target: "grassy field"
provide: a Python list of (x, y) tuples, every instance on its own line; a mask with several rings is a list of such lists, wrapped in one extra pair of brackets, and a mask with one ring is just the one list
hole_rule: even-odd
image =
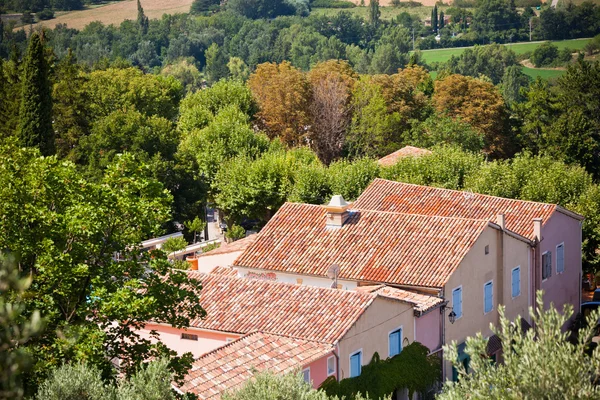
[(565, 73), (565, 70), (545, 69), (540, 69), (524, 67), (522, 69), (523, 73), (529, 76), (534, 79), (538, 77), (545, 79), (549, 79), (556, 78), (560, 76)]
[[(125, 0), (104, 5), (100, 7), (91, 7), (84, 10), (70, 12), (59, 15), (54, 19), (42, 22), (43, 25), (53, 29), (58, 24), (66, 24), (71, 28), (81, 29), (86, 25), (94, 21), (99, 21), (107, 25), (112, 24), (118, 25), (126, 19), (135, 20), (137, 17), (137, 5), (135, 0)], [(141, 0), (145, 13), (150, 18), (161, 18), (163, 14), (167, 14), (184, 13), (189, 12), (193, 0)]]
[[(422, 21), (431, 16), (432, 6), (421, 6), (422, 7), (408, 7), (404, 8), (400, 7), (380, 7), (381, 14), (381, 18), (385, 20), (389, 20), (404, 12), (406, 12), (412, 15), (418, 15)], [(347, 9), (316, 8), (311, 11), (311, 14), (332, 16), (337, 14), (341, 11), (347, 11), (355, 15), (357, 15), (365, 19), (368, 19), (369, 7), (358, 7)], [(438, 12), (444, 11), (450, 6), (438, 6)], [(365, 0), (365, 4), (369, 4), (369, 0)], [(419, 1), (424, 4), (426, 2)], [(432, 5), (436, 2), (433, 1)]]
[[(445, 62), (449, 60), (452, 55), (459, 56), (466, 48), (450, 48), (448, 49), (442, 49), (426, 50), (422, 51), (422, 57), (427, 63), (440, 62)], [(587, 43), (591, 39), (576, 39), (574, 40), (557, 41), (553, 42), (559, 49), (568, 48), (575, 50), (581, 50)], [(533, 42), (531, 43), (526, 43), (508, 44), (506, 45), (518, 54), (521, 54), (532, 51), (539, 46), (543, 42)]]

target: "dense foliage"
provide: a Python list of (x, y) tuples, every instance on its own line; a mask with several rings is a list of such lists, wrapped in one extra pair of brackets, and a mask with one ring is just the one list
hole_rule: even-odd
[(600, 348), (596, 347), (591, 353), (589, 346), (598, 318), (598, 313), (592, 313), (588, 319), (589, 326), (582, 330), (577, 340), (569, 342), (568, 334), (561, 329), (573, 311), (571, 307), (560, 313), (553, 305), (545, 309), (540, 292), (535, 309), (530, 306), (530, 312), (533, 328), (524, 333), (520, 321), (513, 323), (504, 316), (504, 308), (500, 306), (500, 323), (495, 332), (500, 339), (504, 350), (502, 364), (493, 363), (486, 355), (486, 347), (488, 340), (479, 334), (475, 337), (467, 338), (466, 353), (470, 356), (469, 371), (465, 370), (463, 363), (457, 362), (458, 356), (456, 342), (444, 348), (444, 352), (447, 359), (455, 364), (460, 376), (458, 382), (446, 382), (443, 393), (437, 397), (442, 400), (463, 399), (479, 399), (500, 398), (504, 399), (547, 398), (596, 399), (600, 394), (597, 382), (600, 369)]
[(376, 399), (382, 399), (404, 389), (408, 390), (409, 398), (418, 393), (422, 395), (438, 380), (441, 373), (441, 359), (436, 355), (428, 355), (430, 350), (416, 341), (402, 349), (401, 353), (391, 358), (382, 361), (376, 352), (370, 363), (362, 367), (360, 376), (353, 378), (346, 378), (338, 382), (335, 378), (331, 377), (324, 381), (320, 388), (331, 396), (335, 395), (344, 398), (351, 398), (359, 393), (365, 393)]

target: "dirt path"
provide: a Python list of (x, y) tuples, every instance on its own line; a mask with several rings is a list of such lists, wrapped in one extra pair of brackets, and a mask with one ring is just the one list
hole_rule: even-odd
[[(118, 25), (126, 19), (135, 20), (137, 17), (137, 2), (134, 0), (127, 0), (119, 2), (85, 10), (66, 13), (51, 20), (42, 22), (43, 25), (50, 28), (54, 28), (57, 24), (66, 24), (70, 28), (81, 29), (91, 22), (95, 21), (99, 21), (107, 25), (112, 24)], [(161, 18), (163, 14), (188, 13), (193, 0), (140, 0), (145, 13), (150, 18)]]
[(522, 65), (528, 68), (535, 69), (554, 70), (566, 70), (566, 68), (562, 67), (548, 67), (538, 68), (534, 66), (532, 62), (528, 59), (526, 59), (520, 62), (521, 64)]

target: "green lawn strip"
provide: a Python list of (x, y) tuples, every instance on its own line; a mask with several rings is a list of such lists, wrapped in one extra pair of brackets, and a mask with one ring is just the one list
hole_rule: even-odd
[[(449, 60), (452, 55), (458, 56), (467, 48), (448, 48), (442, 49), (425, 50), (421, 52), (423, 60), (429, 63), (436, 62), (445, 62)], [(590, 39), (578, 39), (559, 41), (552, 41), (559, 49), (565, 48), (569, 48), (575, 51), (580, 50), (588, 43)], [(518, 54), (522, 54), (527, 52), (532, 51), (544, 42), (537, 42), (535, 43), (526, 43), (508, 44), (506, 45)]]

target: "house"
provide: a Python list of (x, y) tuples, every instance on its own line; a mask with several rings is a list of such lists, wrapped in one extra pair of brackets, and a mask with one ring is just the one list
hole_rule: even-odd
[(220, 247), (201, 254), (195, 254), (187, 257), (186, 260), (192, 265), (191, 269), (206, 273), (210, 273), (214, 268), (219, 266), (224, 267), (231, 265), (236, 258), (256, 239), (257, 234), (253, 234), (231, 243), (221, 242)]
[[(180, 390), (193, 392), (203, 398), (212, 398), (230, 387), (231, 382), (220, 383), (215, 374), (227, 364), (216, 359), (230, 359), (235, 352), (239, 357), (239, 363), (229, 364), (237, 384), (250, 377), (253, 369), (285, 372), (291, 369), (301, 369), (316, 388), (329, 376), (333, 375), (341, 379), (360, 374), (361, 366), (369, 363), (375, 352), (386, 357), (399, 353), (403, 346), (415, 341), (415, 331), (424, 330), (433, 332), (429, 345), (439, 350), (439, 312), (444, 303), (442, 299), (425, 294), (417, 295), (403, 290), (382, 285), (360, 291), (347, 291), (321, 287), (275, 282), (263, 279), (242, 279), (229, 273), (227, 268), (216, 268), (215, 273), (207, 274), (189, 271), (190, 276), (200, 281), (202, 285), (200, 301), (207, 314), (205, 318), (192, 320), (186, 330), (149, 322), (140, 333), (142, 337), (151, 339), (151, 331), (157, 332), (160, 341), (179, 353), (192, 352), (197, 361)], [(251, 352), (242, 349), (247, 345), (256, 350)], [(282, 344), (276, 352), (272, 343)], [(272, 358), (271, 362), (264, 362), (265, 358)]]
[(383, 167), (391, 166), (397, 163), (399, 159), (409, 157), (420, 157), (420, 156), (432, 154), (431, 150), (410, 146), (406, 146), (394, 152), (383, 157), (376, 162)]
[[(520, 316), (529, 324), (528, 307), (533, 304), (536, 289), (545, 289), (546, 302), (553, 301), (555, 305), (572, 304), (578, 311), (580, 295), (581, 267), (581, 217), (556, 205), (515, 200), (376, 179), (352, 206), (337, 197), (327, 206), (286, 203), (265, 226), (256, 239), (232, 264), (240, 277), (270, 279), (275, 281), (352, 290), (380, 284), (442, 299), (447, 303), (444, 313), (438, 315), (439, 343), (457, 342), (463, 350), (466, 337), (480, 333), (492, 337), (490, 326), (499, 322), (498, 305), (505, 304), (507, 317), (514, 320)], [(432, 341), (425, 329), (418, 329), (413, 336), (421, 343)], [(450, 363), (444, 363), (444, 377), (450, 377)], [(495, 358), (500, 350), (490, 345)], [(458, 357), (467, 358), (463, 351)]]

